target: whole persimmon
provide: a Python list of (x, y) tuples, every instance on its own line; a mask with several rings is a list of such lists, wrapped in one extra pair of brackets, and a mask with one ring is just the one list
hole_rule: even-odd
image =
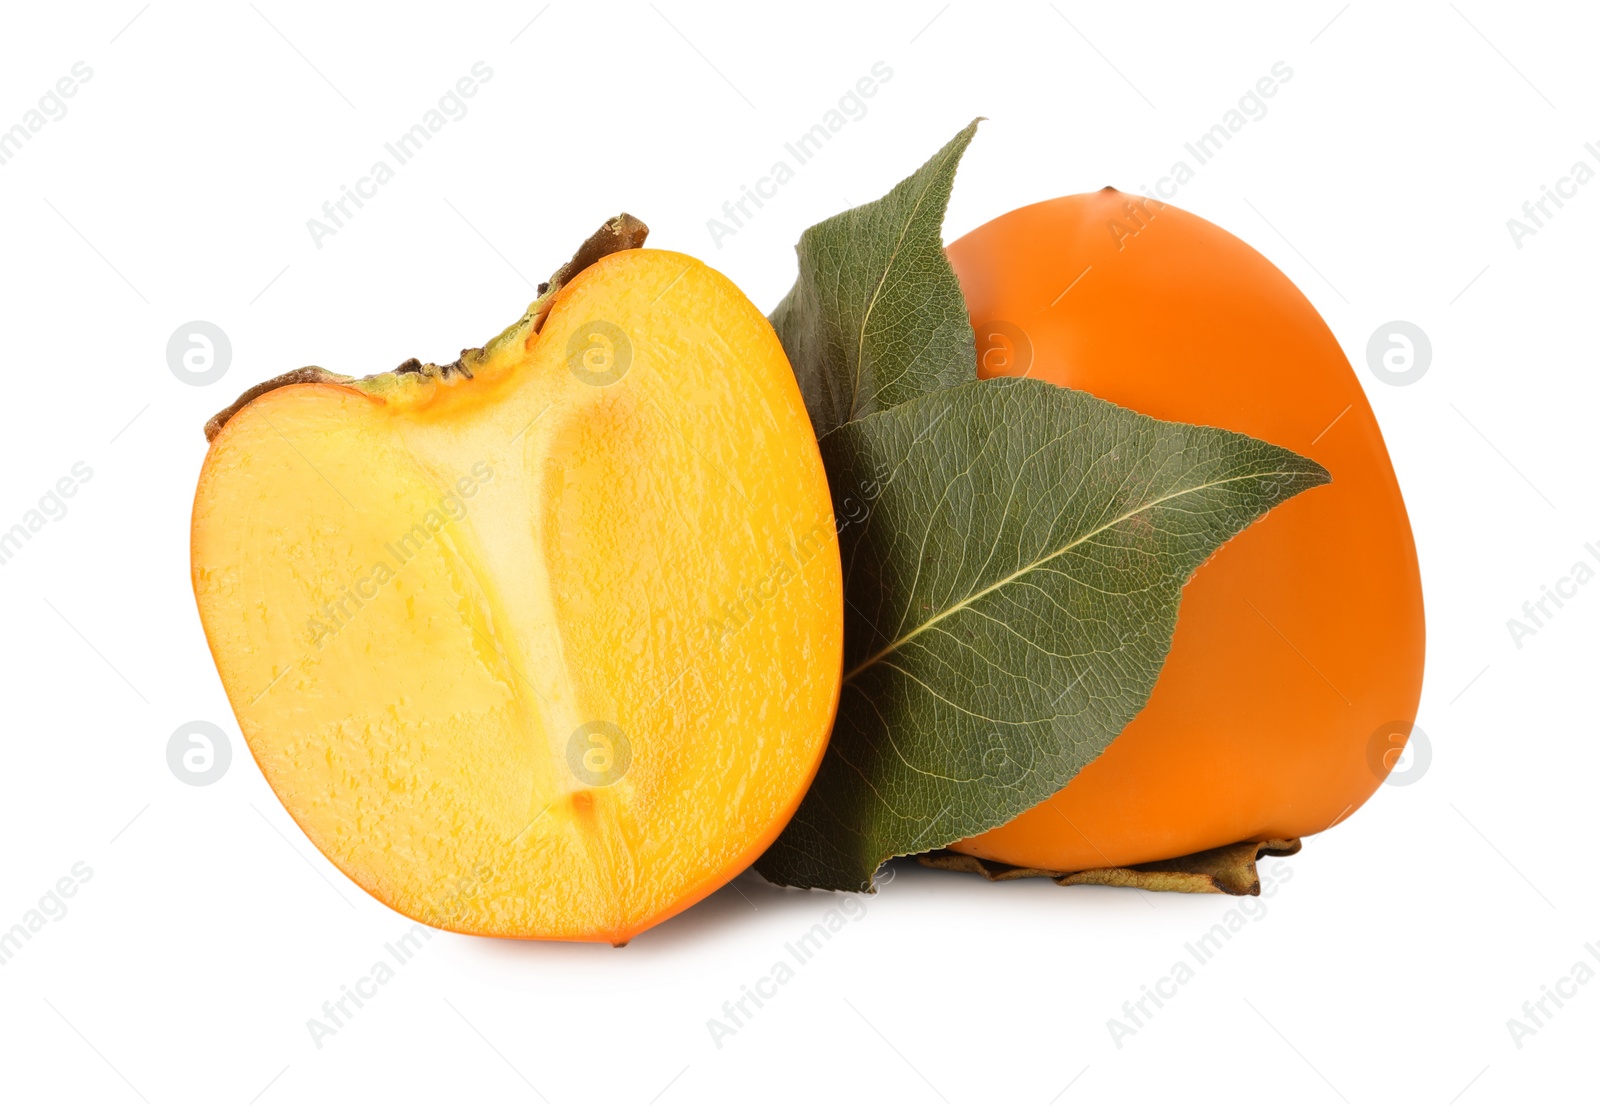
[(1070, 871), (1152, 862), (1243, 841), (1302, 837), (1336, 825), (1372, 794), (1395, 762), (1418, 705), (1424, 657), (1424, 615), (1417, 561), (1406, 509), (1376, 420), (1340, 345), (1310, 302), (1282, 272), (1240, 239), (1179, 207), (1109, 189), (1024, 206), (984, 225), (948, 247), (977, 335), (981, 376), (1023, 375), (1078, 389), (1152, 416), (1242, 432), (1310, 456), (1331, 471), (1332, 483), (1290, 500), (1227, 544), (1186, 586), (1169, 658), (1146, 706), (1102, 754), (1054, 796), (999, 828), (953, 845), (960, 852), (1013, 865)]

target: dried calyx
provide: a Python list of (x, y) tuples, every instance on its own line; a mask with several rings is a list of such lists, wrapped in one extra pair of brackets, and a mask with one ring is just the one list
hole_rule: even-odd
[(474, 368), (500, 343), (538, 333), (556, 297), (572, 279), (599, 260), (618, 251), (643, 247), (649, 230), (646, 224), (626, 212), (608, 220), (578, 248), (574, 255), (538, 287), (538, 297), (519, 321), (481, 347), (462, 350), (457, 360), (444, 366), (410, 358), (390, 371), (361, 378), (337, 374), (316, 365), (302, 367), (257, 384), (240, 395), (237, 400), (207, 421), (204, 430), (208, 442), (214, 440), (230, 419), (253, 400), (282, 387), (310, 383), (322, 383), (358, 386), (404, 376), (449, 380), (456, 376), (472, 379)]

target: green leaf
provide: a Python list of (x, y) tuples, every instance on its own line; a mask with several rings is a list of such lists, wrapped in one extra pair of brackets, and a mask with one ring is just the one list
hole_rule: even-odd
[(798, 245), (799, 277), (770, 319), (790, 359), (818, 438), (840, 425), (944, 387), (976, 379), (974, 337), (960, 286), (943, 250), (942, 222), (959, 160), (977, 129), (976, 119), (923, 166), (879, 200), (839, 214), (804, 231)]
[(1294, 453), (1233, 432), (1155, 420), (1079, 392), (1032, 380), (999, 378), (940, 391), (836, 429), (820, 441), (839, 525), (846, 603), (844, 682), (837, 721), (817, 779), (786, 830), (757, 864), (763, 876), (785, 885), (869, 890), (873, 873), (885, 858), (937, 848), (997, 826), (1052, 795), (1101, 752), (1145, 704), (1170, 648), (1183, 584), (1218, 547), (1278, 503), (1330, 479), (1321, 465)]

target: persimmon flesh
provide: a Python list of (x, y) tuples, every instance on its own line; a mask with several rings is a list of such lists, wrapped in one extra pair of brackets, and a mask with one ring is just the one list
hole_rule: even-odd
[(1162, 860), (1242, 841), (1287, 838), (1322, 832), (1365, 802), (1391, 767), (1419, 703), (1424, 651), (1423, 606), (1414, 544), (1400, 491), (1373, 412), (1336, 339), (1306, 297), (1270, 262), (1233, 235), (1181, 209), (1109, 189), (1020, 208), (976, 229), (947, 248), (966, 297), (980, 352), (980, 375), (1023, 374), (1087, 392), (1155, 417), (1234, 430), (1301, 452), (1329, 469), (1333, 482), (1279, 506), (1220, 550), (1186, 585), (1170, 655), (1146, 706), (1102, 754), (1054, 796), (998, 828), (954, 845), (959, 851), (1008, 864), (1073, 871)]
[(355, 382), (324, 375), (264, 392), (225, 419), (204, 463), (192, 516), (193, 585), (212, 652), (243, 732), (272, 789), (312, 842), (352, 880), (398, 911), (435, 927), (482, 935), (623, 942), (720, 887), (761, 855), (796, 807), (817, 769), (837, 703), (843, 638), (840, 569), (826, 480), (805, 408), (783, 350), (763, 315), (722, 275), (680, 253), (628, 248), (597, 260), (506, 333), (451, 368), (412, 368)]

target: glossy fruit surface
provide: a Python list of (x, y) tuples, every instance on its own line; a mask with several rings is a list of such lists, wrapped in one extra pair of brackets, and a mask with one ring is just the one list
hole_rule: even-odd
[(783, 827), (816, 772), (838, 700), (843, 605), (831, 500), (812, 430), (784, 351), (763, 315), (723, 276), (683, 254), (629, 248), (594, 261), (499, 338), (450, 367), (416, 365), (354, 383), (313, 369), (222, 416), (199, 481), (192, 523), (193, 586), (212, 653), (246, 739), (274, 792), (314, 844), (350, 878), (396, 910), (435, 927), (485, 935), (622, 942), (711, 892), (752, 863)]
[(947, 249), (966, 296), (978, 343), (981, 375), (1022, 374), (1084, 391), (1152, 416), (1243, 432), (1312, 457), (1332, 472), (1332, 483), (1288, 501), (1226, 545), (1185, 587), (1172, 651), (1147, 705), (1109, 748), (1054, 797), (999, 828), (955, 845), (958, 850), (1010, 864), (1069, 871), (1155, 861), (1246, 840), (1313, 835), (1344, 819), (1374, 791), (1397, 759), (1419, 702), (1424, 650), (1422, 593), (1409, 521), (1381, 434), (1358, 380), (1331, 331), (1293, 283), (1255, 250), (1219, 227), (1173, 206), (1107, 189), (1020, 208), (969, 233)]

